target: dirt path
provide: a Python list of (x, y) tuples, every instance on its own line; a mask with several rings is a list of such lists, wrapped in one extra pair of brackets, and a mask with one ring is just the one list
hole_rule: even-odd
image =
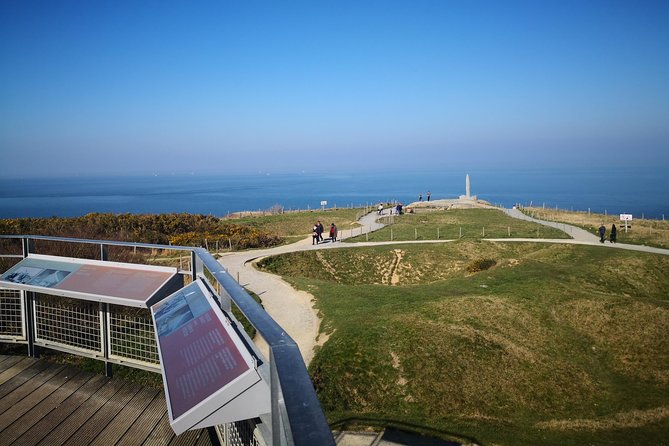
[[(223, 254), (219, 261), (228, 271), (233, 278), (238, 279), (240, 284), (261, 297), (264, 308), (298, 345), (305, 363), (309, 364), (313, 357), (315, 347), (325, 342), (322, 336), (318, 339), (321, 321), (314, 307), (314, 297), (306, 292), (296, 290), (279, 276), (260, 271), (253, 265), (259, 260), (265, 257), (291, 252), (361, 246), (367, 246), (371, 243), (359, 244), (343, 244), (338, 241), (334, 243), (327, 240), (317, 245), (312, 245), (311, 236), (295, 243), (268, 249), (238, 252)], [(342, 230), (339, 234), (340, 241), (363, 233), (380, 229), (385, 225), (376, 222), (377, 214), (373, 212), (362, 217), (359, 221), (362, 227), (350, 230)], [(263, 354), (268, 358), (268, 348), (264, 340), (259, 338), (254, 340)]]

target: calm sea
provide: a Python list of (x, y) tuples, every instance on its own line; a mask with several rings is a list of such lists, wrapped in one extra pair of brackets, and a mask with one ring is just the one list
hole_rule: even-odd
[(128, 213), (157, 213), (186, 212), (222, 216), (239, 210), (265, 210), (279, 203), (287, 209), (319, 208), (322, 200), (339, 207), (356, 206), (394, 200), (406, 203), (418, 200), (418, 194), (430, 190), (433, 198), (453, 198), (465, 193), (465, 174), (470, 173), (472, 193), (490, 202), (508, 207), (518, 203), (577, 210), (589, 210), (610, 214), (631, 213), (636, 217), (669, 218), (669, 176), (664, 169), (626, 170), (495, 170), (410, 172), (399, 168), (395, 171), (336, 173), (262, 174), (207, 176), (88, 177), (48, 179), (0, 179), (0, 217), (78, 216), (93, 212)]

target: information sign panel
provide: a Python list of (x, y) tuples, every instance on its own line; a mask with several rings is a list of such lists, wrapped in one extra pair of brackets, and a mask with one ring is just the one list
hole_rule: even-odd
[(631, 221), (633, 218), (632, 214), (620, 214), (620, 221)]
[(1, 276), (0, 281), (9, 282), (8, 287), (44, 293), (130, 306), (147, 308), (151, 301), (162, 291), (166, 291), (163, 295), (182, 287), (182, 279), (178, 276), (176, 268), (172, 268), (111, 262), (38, 255), (31, 255), (21, 261)]
[[(151, 307), (155, 328), (171, 425), (177, 434), (196, 426), (203, 427), (199, 423), (235, 399), (235, 416), (239, 420), (254, 417), (267, 411), (262, 399), (247, 401), (238, 397), (262, 381), (256, 369), (255, 360), (201, 282), (196, 281)], [(211, 425), (234, 420), (224, 417), (213, 420)]]

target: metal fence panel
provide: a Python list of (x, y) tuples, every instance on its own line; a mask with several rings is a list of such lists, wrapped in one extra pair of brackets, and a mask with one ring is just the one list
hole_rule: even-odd
[(108, 314), (109, 340), (110, 351), (109, 358), (129, 365), (134, 364), (153, 370), (160, 371), (160, 365), (154, 329), (150, 311), (145, 309), (126, 307), (110, 304)]
[(103, 355), (101, 332), (101, 303), (91, 302), (56, 296), (41, 294), (36, 294), (34, 307), (35, 321), (35, 344), (56, 348), (59, 347), (63, 350), (70, 350), (88, 355), (98, 357)]
[(23, 318), (24, 310), (24, 304), (20, 290), (0, 289), (0, 339), (18, 341), (26, 341), (25, 322)]
[(223, 445), (226, 446), (267, 446), (260, 433), (254, 420), (245, 420), (232, 423), (227, 423), (223, 425), (217, 426), (218, 433)]

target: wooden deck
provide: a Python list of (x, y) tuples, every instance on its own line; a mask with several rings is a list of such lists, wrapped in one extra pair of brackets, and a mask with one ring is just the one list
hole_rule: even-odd
[(27, 357), (0, 355), (0, 445), (104, 445), (179, 445), (208, 446), (213, 444), (207, 429), (190, 431), (177, 437), (170, 427), (164, 393), (159, 390), (108, 378), (71, 367), (49, 363), (45, 361)]

